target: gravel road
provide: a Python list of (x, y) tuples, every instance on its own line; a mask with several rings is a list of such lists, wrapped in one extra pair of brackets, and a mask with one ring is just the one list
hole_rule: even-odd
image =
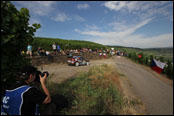
[(90, 62), (90, 66), (78, 66), (80, 67), (69, 66), (66, 64), (57, 64), (53, 63), (53, 64), (39, 66), (38, 69), (45, 71), (45, 70), (49, 71), (50, 75), (52, 75), (51, 81), (55, 82), (56, 83), (60, 83), (65, 80), (72, 77), (81, 72), (88, 71), (91, 67), (95, 65), (106, 64), (110, 64), (115, 65), (118, 70), (124, 75), (125, 75), (135, 92), (136, 96), (138, 96), (144, 104), (146, 108), (148, 114), (153, 115), (169, 115), (173, 114), (173, 81), (171, 82), (160, 75), (151, 70), (133, 62), (128, 59), (123, 57), (119, 58), (115, 56), (109, 59), (97, 60), (91, 60)]
[(116, 66), (120, 72), (122, 72), (128, 79), (132, 86), (135, 91), (136, 95), (142, 100), (145, 105), (146, 109), (148, 114), (153, 115), (172, 115), (173, 113), (173, 83), (171, 86), (171, 82), (168, 80), (169, 81), (164, 81), (164, 76), (163, 78), (162, 76), (163, 80), (159, 79), (159, 75), (160, 76), (162, 75), (154, 74), (154, 71), (147, 69), (140, 65), (133, 62), (126, 58), (122, 57), (121, 58), (115, 57), (114, 59)]

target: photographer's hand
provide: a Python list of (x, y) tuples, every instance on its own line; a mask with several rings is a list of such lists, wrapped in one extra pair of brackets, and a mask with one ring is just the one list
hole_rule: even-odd
[(45, 104), (52, 102), (51, 101), (51, 97), (49, 91), (46, 86), (45, 84), (47, 76), (46, 72), (44, 76), (45, 77), (41, 77), (41, 75), (39, 75), (42, 88), (44, 92), (47, 96), (43, 102)]
[(46, 81), (47, 75), (48, 74), (44, 73), (44, 77), (40, 77), (42, 76), (40, 75), (39, 74), (40, 80), (41, 83), (45, 83)]

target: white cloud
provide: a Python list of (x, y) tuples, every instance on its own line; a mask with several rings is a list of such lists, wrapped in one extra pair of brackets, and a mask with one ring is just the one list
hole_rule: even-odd
[(133, 2), (129, 2), (127, 5), (127, 9), (128, 7), (129, 12), (131, 12), (135, 10), (139, 10), (140, 8), (141, 7), (137, 5), (137, 2), (139, 1), (131, 1)]
[(93, 24), (93, 25), (86, 24), (86, 31), (93, 30), (99, 30), (100, 28)]
[(14, 1), (18, 4), (22, 6), (20, 7), (23, 7), (28, 8), (31, 14), (35, 14), (41, 16), (45, 16), (49, 14), (49, 13), (53, 11), (54, 7), (53, 9), (53, 5), (55, 4), (55, 1)]
[(121, 21), (123, 22), (114, 22), (107, 24), (110, 26), (112, 26), (115, 31), (118, 32), (126, 30), (128, 27), (125, 23), (125, 21)]
[[(93, 30), (85, 29), (85, 31), (82, 31), (78, 29), (75, 29), (74, 31), (83, 35), (87, 35), (91, 37), (88, 39), (94, 42), (106, 45), (118, 45), (130, 47), (146, 48), (155, 47), (169, 47), (173, 46), (173, 34), (169, 33), (170, 34), (165, 34), (152, 37), (145, 37), (144, 35), (136, 34), (137, 35), (133, 34), (133, 33), (140, 28), (149, 23), (153, 20), (151, 19), (147, 19), (138, 23), (133, 26), (125, 26), (124, 23), (119, 23), (113, 22), (115, 23), (111, 23), (108, 25), (113, 26), (122, 27), (122, 30), (117, 30), (109, 32), (104, 32)], [(86, 26), (89, 27), (91, 26)], [(91, 39), (92, 38), (94, 39)]]
[(125, 1), (112, 1), (108, 2), (105, 2), (104, 6), (105, 4), (105, 8), (106, 7), (110, 9), (110, 10), (114, 10), (118, 11), (124, 7), (125, 7), (126, 3)]
[(140, 17), (138, 18), (144, 19), (153, 17), (157, 15), (162, 15), (166, 16), (170, 19), (173, 12), (169, 12), (169, 11), (168, 7), (169, 9), (172, 5), (173, 8), (173, 5), (171, 1), (108, 1), (110, 2), (106, 2), (105, 1), (104, 6), (107, 8), (113, 11), (118, 11), (116, 12), (120, 11), (122, 13), (131, 13), (136, 15)]
[(81, 34), (92, 35), (93, 36), (108, 37), (115, 37), (116, 36), (123, 37), (133, 33), (134, 32), (139, 28), (150, 22), (152, 19), (147, 19), (139, 23), (134, 26), (129, 28), (127, 26), (125, 30), (117, 32), (116, 31), (112, 32), (106, 32), (92, 31), (80, 31)]
[(70, 18), (64, 13), (57, 13), (57, 15), (53, 18), (51, 19), (58, 22), (63, 22), (69, 20), (71, 20), (71, 18)]
[(86, 19), (78, 15), (74, 15), (73, 17), (75, 21), (82, 22), (86, 21)]
[(86, 21), (86, 19), (78, 15), (69, 15), (62, 12), (60, 13), (56, 13), (58, 14), (54, 17), (52, 17), (52, 20), (59, 22), (71, 21), (84, 22)]
[(88, 4), (78, 4), (77, 7), (79, 9), (86, 9), (90, 7)]

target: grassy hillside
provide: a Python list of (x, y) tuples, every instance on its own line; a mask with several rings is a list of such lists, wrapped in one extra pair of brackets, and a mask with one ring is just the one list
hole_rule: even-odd
[(74, 49), (89, 48), (94, 49), (98, 48), (96, 49), (102, 49), (100, 48), (106, 49), (106, 46), (92, 42), (87, 41), (73, 40), (66, 40), (58, 38), (47, 38), (39, 37), (35, 37), (34, 41), (31, 43), (33, 47), (33, 50), (36, 51), (38, 47), (40, 47), (46, 50), (52, 50), (52, 44), (55, 43), (57, 44), (55, 45), (60, 45), (61, 49), (65, 50), (70, 49)]

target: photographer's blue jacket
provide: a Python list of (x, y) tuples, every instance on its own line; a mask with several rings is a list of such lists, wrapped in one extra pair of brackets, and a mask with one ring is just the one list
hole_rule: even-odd
[[(6, 90), (5, 95), (3, 97), (1, 108), (1, 115), (21, 115), (21, 110), (23, 102), (23, 94), (28, 91), (31, 87), (27, 85), (24, 85), (12, 90)], [(36, 114), (37, 116), (37, 113)]]

